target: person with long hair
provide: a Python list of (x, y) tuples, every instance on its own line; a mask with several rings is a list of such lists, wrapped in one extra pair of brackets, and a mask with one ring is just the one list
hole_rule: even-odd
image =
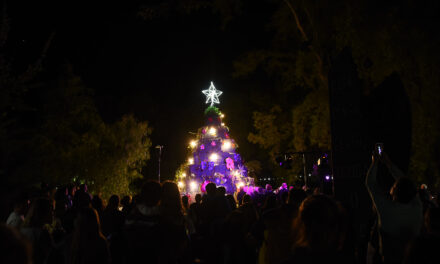
[(288, 193), (287, 203), (283, 204), (279, 207), (267, 211), (262, 215), (258, 226), (261, 230), (262, 242), (258, 256), (258, 264), (278, 264), (285, 260), (289, 255), (289, 251), (292, 240), (292, 221), (297, 216), (300, 205), (307, 196), (306, 192), (302, 189), (298, 188), (297, 189), (293, 188)]
[(348, 263), (352, 262), (351, 256), (345, 256), (343, 251), (345, 240), (347, 236), (347, 225), (345, 212), (341, 205), (336, 202), (333, 198), (325, 195), (314, 195), (305, 199), (301, 205), (297, 216), (294, 221), (293, 228), (294, 237), (293, 242), (292, 254), (288, 262), (303, 263), (321, 263), (325, 262), (338, 263)]
[(183, 208), (179, 190), (177, 185), (173, 182), (167, 181), (162, 184), (162, 191), (160, 207), (160, 211), (162, 219), (166, 222), (178, 224), (178, 225), (183, 224)]
[(167, 181), (162, 184), (162, 192), (160, 205), (159, 207), (163, 229), (163, 234), (161, 262), (175, 263), (185, 258), (185, 252), (187, 245), (187, 231), (180, 194), (177, 184), (171, 181)]
[(2, 245), (0, 248), (0, 263), (26, 264), (32, 264), (31, 252), (32, 252), (31, 244), (13, 227), (0, 223), (0, 244)]
[(53, 203), (50, 199), (46, 198), (38, 198), (33, 201), (29, 210), (25, 218), (23, 226), (20, 230), (23, 235), (31, 242), (33, 249), (33, 263), (36, 264), (41, 263), (45, 263), (48, 259), (51, 251), (53, 247), (53, 243), (52, 236), (50, 232), (50, 225), (52, 224), (54, 215), (53, 214), (54, 206), (53, 208)]
[(74, 230), (70, 247), (69, 254), (68, 253), (66, 263), (70, 264), (103, 263), (110, 263), (110, 255), (107, 241), (101, 231), (99, 218), (95, 209), (86, 207), (79, 210), (77, 218), (75, 221), (75, 230)]
[(125, 263), (135, 263), (148, 256), (148, 263), (161, 263), (159, 258), (161, 254), (160, 250), (162, 245), (161, 240), (163, 239), (162, 230), (159, 207), (162, 193), (162, 188), (159, 182), (155, 181), (148, 181), (141, 187), (141, 191), (139, 195), (134, 197), (135, 203), (131, 211), (127, 216), (123, 227), (124, 245), (122, 248), (123, 254), (125, 257)]
[(108, 204), (104, 211), (103, 211), (101, 219), (102, 225), (102, 231), (105, 236), (109, 239), (110, 236), (121, 231), (121, 229), (124, 223), (124, 218), (123, 213), (119, 210), (120, 200), (118, 195), (112, 195), (109, 199)]

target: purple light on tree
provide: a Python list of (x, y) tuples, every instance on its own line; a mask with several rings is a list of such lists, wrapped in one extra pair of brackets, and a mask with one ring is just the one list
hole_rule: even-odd
[[(191, 148), (190, 157), (194, 159), (194, 164), (188, 164), (184, 170), (188, 175), (194, 175), (191, 179), (200, 184), (208, 182), (213, 182), (217, 185), (225, 187), (228, 193), (233, 194), (238, 188), (238, 186), (254, 186), (253, 178), (247, 176), (247, 169), (242, 159), (237, 151), (238, 146), (230, 136), (228, 127), (224, 125), (222, 119), (224, 116), (218, 109), (212, 105), (205, 110), (205, 125), (198, 130), (196, 138), (200, 148)], [(212, 91), (208, 91), (211, 97), (207, 103), (217, 102), (218, 97), (221, 93), (215, 92), (213, 87), (211, 87)], [(194, 193), (191, 189), (187, 187), (191, 184), (185, 183), (181, 189), (182, 193)], [(182, 178), (181, 181), (188, 181), (188, 178)]]

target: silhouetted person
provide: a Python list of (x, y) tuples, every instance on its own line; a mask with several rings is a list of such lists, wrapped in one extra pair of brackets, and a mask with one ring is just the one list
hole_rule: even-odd
[(75, 227), (70, 245), (68, 248), (68, 252), (66, 262), (68, 264), (84, 264), (88, 263), (92, 264), (99, 263), (110, 263), (110, 254), (107, 241), (103, 234), (101, 232), (99, 219), (96, 210), (92, 208), (82, 208), (78, 211), (78, 215), (75, 221)]
[(218, 201), (220, 208), (220, 210), (224, 211), (225, 216), (229, 214), (232, 210), (229, 202), (226, 197), (226, 188), (223, 186), (219, 186), (216, 191)]
[(181, 199), (177, 184), (170, 181), (165, 181), (162, 185), (162, 190), (161, 201), (159, 206), (161, 218), (161, 223), (163, 227), (162, 232), (163, 237), (161, 249), (161, 262), (172, 263), (181, 262), (185, 257), (185, 251), (187, 246), (187, 232), (185, 219), (184, 217)]
[(67, 201), (67, 207), (68, 209), (72, 207), (73, 205), (73, 201), (75, 193), (76, 193), (77, 187), (75, 184), (71, 184), (67, 186), (68, 190)]
[(140, 260), (148, 260), (149, 263), (159, 263), (160, 247), (162, 237), (159, 204), (161, 198), (162, 190), (160, 183), (153, 181), (148, 181), (142, 186), (140, 194), (136, 200), (136, 205), (127, 217), (123, 228), (123, 232), (125, 244), (124, 250), (125, 259), (125, 263), (136, 263)]
[(287, 184), (288, 183), (281, 183), (283, 184), (279, 187), (277, 195), (277, 198), (280, 204), (284, 204), (287, 203), (287, 198), (289, 190)]
[(276, 208), (278, 204), (277, 203), (276, 195), (272, 193), (268, 193), (265, 198), (263, 206), (261, 208), (261, 212), (263, 213), (272, 209)]
[(29, 210), (25, 218), (24, 224), (20, 230), (23, 235), (31, 242), (33, 249), (33, 264), (44, 263), (48, 260), (49, 254), (52, 249), (52, 243), (53, 245), (52, 237), (48, 229), (48, 225), (52, 224), (53, 218), (53, 202), (46, 198), (38, 198), (33, 201)]
[(291, 219), (295, 218), (298, 210), (301, 204), (307, 197), (308, 196), (306, 192), (302, 189), (297, 188), (293, 188), (289, 191), (287, 201), (286, 210), (288, 210), (289, 216)]
[(102, 231), (104, 235), (108, 238), (113, 234), (121, 231), (121, 229), (124, 223), (124, 218), (123, 213), (119, 211), (119, 196), (115, 195), (112, 195), (109, 199), (107, 206), (103, 212), (102, 215)]
[(103, 211), (104, 211), (104, 203), (102, 199), (99, 194), (95, 194), (91, 200), (91, 204), (93, 208), (97, 211), (98, 215), (100, 218), (101, 219)]
[(430, 192), (425, 184), (422, 184), (420, 188), (418, 190), (418, 194), (423, 206), (423, 213), (425, 213), (428, 208), (434, 208), (438, 206), (432, 198), (432, 196)]
[(216, 257), (219, 259), (223, 259), (222, 263), (237, 263), (244, 264), (248, 263), (253, 264), (255, 263), (255, 258), (249, 257), (254, 253), (247, 246), (246, 235), (247, 237), (247, 230), (245, 217), (240, 210), (233, 211), (225, 218), (225, 222), (223, 228), (223, 234), (224, 240), (223, 252)]
[(188, 196), (184, 195), (183, 195), (181, 199), (182, 201), (182, 205), (184, 213), (187, 214), (189, 209), (189, 200)]
[(271, 185), (270, 184), (266, 184), (265, 187), (265, 194), (272, 194), (273, 193), (273, 189)]
[(126, 195), (121, 199), (122, 211), (123, 215), (126, 216), (129, 214), (132, 208), (132, 197), (128, 195)]
[(440, 254), (438, 250), (440, 249), (440, 208), (428, 207), (425, 213), (425, 227), (426, 233), (420, 236), (412, 241), (407, 248), (406, 256), (403, 263), (406, 264), (415, 264), (419, 263), (430, 264), (439, 263), (440, 259)]
[(259, 215), (256, 207), (255, 204), (252, 199), (249, 195), (244, 195), (242, 204), (238, 209), (239, 211), (243, 213), (244, 219), (244, 223), (246, 231), (247, 232), (249, 232), (254, 224), (256, 223), (259, 218)]
[(68, 197), (68, 190), (66, 186), (62, 186), (58, 188), (55, 195), (55, 217), (59, 219), (61, 219), (67, 211), (69, 202)]
[(125, 217), (124, 213), (119, 210), (120, 201), (119, 200), (119, 196), (113, 194), (109, 199), (107, 206), (104, 210), (101, 217), (102, 221), (102, 231), (105, 236), (109, 242), (109, 246), (112, 258), (112, 263), (123, 263), (124, 245), (124, 240), (122, 232), (123, 224), (124, 226)]
[(91, 197), (89, 193), (88, 192), (87, 185), (85, 184), (81, 184), (79, 190), (76, 191), (74, 197), (73, 203), (73, 207), (78, 208), (80, 208), (89, 207), (91, 203)]
[(244, 194), (241, 204), (244, 205), (242, 204), (252, 203), (252, 198), (251, 196), (246, 194), (245, 196)]
[(6, 225), (14, 227), (18, 229), (23, 225), (24, 221), (24, 216), (27, 211), (28, 207), (29, 200), (27, 198), (23, 197), (19, 197), (14, 201), (13, 210), (8, 217), (6, 221)]
[(227, 200), (229, 204), (229, 206), (232, 211), (236, 209), (237, 209), (237, 203), (233, 195), (229, 194), (226, 197)]
[(79, 190), (75, 191), (72, 203), (72, 207), (67, 210), (66, 213), (62, 219), (62, 225), (65, 231), (69, 234), (73, 231), (74, 227), (74, 221), (76, 217), (79, 210), (83, 208), (87, 208), (91, 206), (91, 197), (89, 193), (87, 193), (87, 186), (84, 184), (82, 184)]
[(342, 253), (347, 233), (347, 228), (346, 215), (342, 207), (330, 197), (323, 195), (314, 195), (305, 199), (301, 205), (297, 216), (294, 221), (293, 233), (294, 231), (292, 254), (286, 263), (353, 263), (354, 259), (350, 256), (346, 256)]
[(293, 220), (297, 215), (300, 205), (307, 196), (304, 190), (294, 188), (289, 191), (288, 195), (287, 204), (284, 204), (280, 207), (265, 211), (265, 212), (261, 217), (264, 224), (263, 236), (264, 238), (259, 254), (259, 263), (272, 264), (280, 263), (288, 257), (292, 243), (292, 232), (291, 227)]
[[(378, 219), (379, 241), (379, 251), (385, 263), (401, 263), (408, 242), (419, 234), (423, 224), (423, 210), (421, 202), (417, 194), (416, 187), (410, 179), (404, 177), (402, 172), (390, 161), (384, 151), (381, 156), (374, 150), (372, 158), (372, 163), (366, 177), (366, 183), (368, 191), (377, 211)], [(379, 188), (376, 177), (379, 161), (383, 162), (388, 168), (395, 181), (390, 191), (391, 199)]]
[(245, 192), (243, 187), (241, 187), (237, 193), (236, 198), (237, 196), (237, 200), (239, 204), (239, 207), (242, 203), (243, 196), (247, 193)]
[(14, 228), (9, 227), (2, 223), (0, 223), (0, 263), (23, 264), (32, 264), (32, 251), (31, 246), (28, 241), (24, 239), (22, 235)]
[(201, 225), (202, 217), (202, 203), (201, 205), (202, 198), (201, 194), (196, 194), (195, 197), (195, 202), (190, 205), (189, 211), (189, 215), (191, 218), (194, 224), (195, 224), (196, 230), (198, 230), (200, 223)]

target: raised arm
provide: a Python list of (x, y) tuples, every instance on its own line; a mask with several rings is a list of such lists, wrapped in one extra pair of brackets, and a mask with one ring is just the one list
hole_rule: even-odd
[(370, 196), (379, 214), (387, 207), (387, 203), (389, 203), (390, 202), (377, 183), (377, 177), (378, 163), (379, 163), (377, 155), (373, 155), (372, 159), (372, 163), (367, 173), (366, 178), (366, 186)]
[(371, 197), (374, 201), (374, 193), (378, 192), (377, 179), (376, 180), (378, 165), (377, 157), (376, 159), (373, 155), (372, 162), (366, 176), (366, 186)]
[(405, 176), (403, 172), (389, 159), (388, 155), (384, 152), (381, 160), (383, 161), (383, 162), (387, 167), (390, 173), (396, 182), (399, 178), (400, 178)]

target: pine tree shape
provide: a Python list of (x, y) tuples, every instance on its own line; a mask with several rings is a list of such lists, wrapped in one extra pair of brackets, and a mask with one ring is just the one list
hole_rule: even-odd
[[(253, 178), (249, 177), (247, 169), (240, 155), (237, 151), (238, 145), (229, 135), (229, 129), (222, 121), (223, 115), (212, 103), (205, 111), (205, 125), (199, 128), (195, 139), (190, 142), (189, 151), (189, 157), (187, 163), (182, 166), (177, 173), (177, 177), (179, 188), (183, 193), (192, 194), (205, 192), (205, 187), (208, 183), (212, 182), (219, 186), (224, 186), (227, 193), (232, 194), (239, 188), (247, 186), (253, 186), (254, 182)], [(210, 90), (214, 85), (211, 83)]]

